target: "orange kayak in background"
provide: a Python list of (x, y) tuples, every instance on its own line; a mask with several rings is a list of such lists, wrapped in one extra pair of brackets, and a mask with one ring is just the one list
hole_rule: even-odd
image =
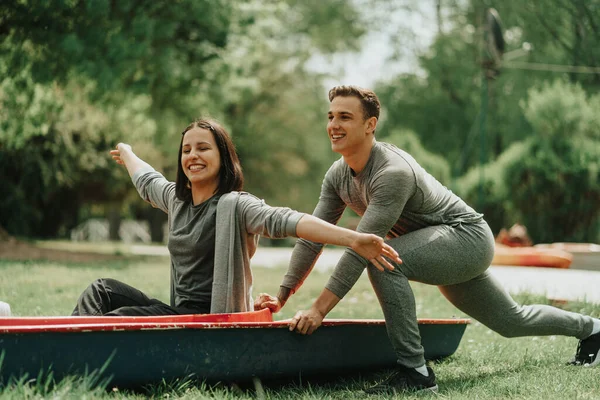
[(572, 243), (558, 242), (560, 243), (537, 244), (533, 247), (541, 249), (552, 249), (566, 251), (573, 255), (573, 261), (570, 267), (572, 269), (580, 269), (585, 270), (600, 271), (600, 244), (592, 243)]
[(526, 247), (510, 247), (496, 243), (495, 253), (492, 261), (492, 265), (501, 266), (501, 265), (520, 266), (544, 267), (553, 268), (569, 268), (573, 260), (573, 255), (566, 251), (554, 248)]

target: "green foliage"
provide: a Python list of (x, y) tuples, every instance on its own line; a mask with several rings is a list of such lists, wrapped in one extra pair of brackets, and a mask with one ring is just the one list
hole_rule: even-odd
[(522, 213), (523, 221), (535, 241), (541, 242), (564, 241), (592, 241), (596, 237), (597, 221), (600, 216), (600, 144), (597, 126), (597, 109), (593, 108), (598, 102), (598, 94), (589, 101), (580, 86), (557, 81), (551, 85), (546, 85), (541, 89), (532, 89), (524, 111), (533, 128), (537, 138), (531, 147), (528, 155), (518, 162), (510, 165), (507, 171), (507, 184), (512, 195), (511, 200), (516, 208)]
[[(148, 207), (142, 206), (125, 172), (110, 161), (107, 151), (121, 141), (133, 144), (138, 155), (173, 180), (180, 130), (197, 117), (208, 115), (221, 119), (234, 136), (246, 172), (247, 189), (273, 203), (310, 211), (317, 198), (322, 175), (333, 158), (325, 142), (323, 110), (326, 99), (317, 75), (306, 70), (305, 65), (313, 53), (356, 49), (359, 37), (365, 30), (361, 14), (341, 0), (330, 2), (300, 2), (295, 0), (235, 2), (226, 0), (132, 1), (94, 1), (70, 2), (48, 0), (40, 2), (7, 1), (0, 17), (0, 71), (3, 78), (0, 89), (1, 165), (3, 174), (1, 189), (9, 195), (0, 208), (0, 222), (13, 234), (45, 237), (57, 235), (65, 236), (81, 215), (98, 214), (98, 203), (106, 203), (105, 209), (119, 209), (160, 222)], [(283, 192), (279, 186), (281, 181), (289, 183)]]
[(294, 33), (308, 36), (313, 47), (323, 53), (333, 53), (339, 51), (358, 50), (358, 43), (355, 39), (360, 37), (366, 32), (367, 28), (364, 24), (364, 16), (354, 7), (350, 6), (346, 0), (331, 0), (324, 2), (317, 0), (290, 0), (286, 2), (285, 13), (290, 16), (279, 15), (278, 20), (285, 24), (291, 24)]
[[(141, 150), (158, 140), (160, 113), (179, 109), (183, 100), (196, 93), (193, 81), (202, 79), (205, 60), (216, 57), (216, 49), (226, 45), (230, 9), (227, 2), (181, 0), (175, 3), (160, 1), (81, 1), (6, 2), (0, 20), (0, 74), (3, 78), (0, 89), (1, 167), (7, 179), (1, 179), (3, 192), (10, 194), (0, 208), (0, 223), (14, 234), (44, 237), (66, 234), (77, 221), (82, 204), (111, 201), (124, 195), (132, 186), (112, 163), (107, 153), (118, 141), (142, 142)], [(161, 167), (159, 153), (151, 147), (142, 153)]]
[(589, 98), (579, 83), (574, 85), (556, 79), (552, 84), (545, 83), (541, 89), (534, 88), (529, 91), (528, 101), (521, 103), (525, 116), (531, 125), (534, 132), (545, 140), (555, 142), (570, 142), (579, 138), (600, 139), (600, 132), (598, 123), (600, 119), (597, 106), (600, 105), (600, 96), (596, 95)]
[(479, 212), (483, 213), (493, 232), (497, 232), (502, 228), (511, 225), (522, 218), (519, 210), (514, 208), (511, 200), (514, 195), (507, 186), (509, 167), (520, 163), (524, 158), (529, 156), (532, 140), (514, 143), (493, 162), (480, 167), (474, 167), (456, 181), (453, 188), (464, 200)]
[[(423, 144), (429, 151), (439, 154), (443, 154), (448, 161), (457, 160), (460, 154), (461, 144), (466, 141), (467, 136), (471, 122), (476, 116), (474, 107), (465, 107), (465, 100), (459, 98), (458, 89), (450, 89), (454, 94), (447, 93), (442, 87), (442, 82), (436, 81), (440, 78), (434, 74), (427, 80), (417, 76), (403, 75), (385, 84), (381, 84), (376, 90), (381, 102), (385, 115), (378, 133), (384, 141), (396, 129), (406, 129), (416, 132)], [(463, 80), (453, 81), (453, 85), (468, 83)], [(452, 58), (463, 58), (456, 55)]]
[[(516, 0), (509, 0), (497, 5), (506, 29), (514, 29), (509, 33), (516, 36), (522, 41), (531, 43), (533, 50), (526, 61), (545, 64), (600, 67), (600, 56), (598, 23), (600, 16), (600, 0), (577, 1), (565, 0), (539, 0), (528, 2), (524, 2)], [(597, 90), (600, 84), (599, 74), (579, 73), (565, 73), (571, 83), (580, 83), (589, 94)], [(557, 77), (557, 73), (547, 72), (542, 74), (546, 79), (551, 80)], [(513, 50), (521, 44), (515, 41), (508, 50)]]
[(552, 85), (545, 85), (540, 89), (531, 89), (528, 101), (522, 103), (524, 113), (534, 132), (528, 139), (514, 144), (493, 162), (479, 168), (474, 168), (457, 181), (456, 191), (468, 202), (477, 206), (495, 232), (516, 222), (524, 223), (534, 242), (548, 242), (567, 241), (592, 242), (597, 240), (600, 211), (600, 146), (598, 138), (596, 105), (600, 96), (587, 97), (581, 87), (556, 80)]
[[(594, 188), (598, 179), (598, 159), (600, 115), (597, 96), (585, 97), (597, 92), (600, 82), (598, 73), (557, 73), (555, 66), (574, 66), (599, 67), (598, 24), (600, 20), (600, 1), (537, 0), (533, 2), (509, 0), (496, 4), (478, 1), (463, 2), (439, 2), (437, 35), (430, 47), (419, 53), (419, 70), (381, 81), (376, 88), (384, 108), (384, 119), (380, 129), (382, 141), (396, 129), (406, 129), (414, 131), (425, 148), (446, 158), (457, 181), (451, 186), (479, 211), (483, 212), (495, 231), (525, 217), (534, 218), (532, 212), (537, 210), (536, 224), (549, 215), (545, 204), (564, 211), (562, 217), (546, 225), (568, 224), (569, 228), (531, 228), (539, 233), (538, 240), (581, 240), (596, 241), (600, 234), (597, 222), (574, 223), (565, 216), (579, 220), (597, 220), (594, 209), (579, 203), (591, 204), (596, 200)], [(549, 136), (555, 137), (551, 151), (560, 156), (554, 165), (551, 158), (547, 160), (553, 172), (544, 172), (541, 160), (535, 173), (545, 175), (544, 184), (570, 191), (571, 195), (553, 196), (540, 182), (534, 190), (526, 190), (527, 185), (510, 184), (518, 171), (509, 168), (526, 165), (521, 161), (534, 163), (533, 158), (549, 151), (538, 142), (551, 140)], [(501, 16), (506, 46), (505, 58), (494, 66), (495, 72), (484, 69), (490, 62), (489, 52), (485, 45), (485, 11), (494, 6)], [(530, 91), (558, 78), (562, 82), (552, 85), (555, 91), (564, 93), (548, 98)], [(522, 51), (523, 42), (531, 44), (533, 52)], [(580, 86), (566, 85), (567, 80)]]
[[(552, 70), (552, 65), (570, 65), (599, 67), (598, 26), (600, 1), (539, 0), (534, 2), (510, 0), (497, 4), (478, 1), (464, 2), (440, 2), (439, 31), (430, 47), (418, 54), (420, 70), (381, 81), (376, 89), (386, 112), (386, 119), (382, 125), (382, 138), (395, 128), (406, 128), (414, 131), (428, 150), (445, 155), (457, 175), (483, 160), (493, 160), (513, 143), (522, 140), (531, 130), (519, 104), (526, 99), (528, 89), (561, 76)], [(502, 17), (507, 58), (497, 65), (497, 74), (484, 85), (484, 63), (488, 58), (484, 42), (484, 12), (493, 5)], [(594, 93), (600, 85), (599, 74), (569, 73), (568, 77), (571, 82), (580, 82), (587, 93)], [(516, 62), (549, 65), (545, 70), (527, 70), (528, 66), (512, 63)], [(534, 50), (528, 53), (521, 50), (524, 41), (531, 44)], [(479, 135), (485, 132), (484, 144)]]
[(3, 72), (10, 76), (16, 75), (22, 68), (30, 65), (34, 80), (41, 83), (56, 82), (63, 84), (71, 79), (73, 73), (92, 79), (97, 82), (98, 95), (103, 95), (108, 91), (125, 88), (144, 93), (155, 90), (164, 94), (171, 90), (187, 91), (191, 89), (189, 82), (193, 79), (202, 79), (202, 61), (215, 56), (216, 49), (226, 45), (231, 2), (226, 0), (180, 0), (176, 2), (143, 0), (139, 1), (71, 1), (45, 0), (40, 2), (20, 1), (10, 1), (3, 5), (3, 16), (0, 22), (1, 53), (6, 61)]
[(120, 195), (118, 182), (124, 182), (116, 173), (116, 169), (107, 153), (116, 140), (115, 134), (121, 127), (133, 122), (141, 131), (140, 139), (151, 137), (154, 131), (153, 123), (140, 116), (148, 108), (148, 101), (140, 97), (133, 98), (116, 112), (110, 114), (104, 109), (89, 102), (89, 92), (94, 89), (92, 82), (78, 84), (74, 81), (64, 88), (56, 84), (39, 84), (32, 81), (30, 74), (25, 70), (15, 79), (6, 78), (0, 84), (0, 122), (1, 126), (0, 169), (3, 174), (0, 184), (2, 192), (10, 194), (0, 206), (0, 221), (12, 234), (50, 237), (60, 234), (59, 229), (73, 227), (77, 222), (78, 208), (86, 201), (106, 201)]

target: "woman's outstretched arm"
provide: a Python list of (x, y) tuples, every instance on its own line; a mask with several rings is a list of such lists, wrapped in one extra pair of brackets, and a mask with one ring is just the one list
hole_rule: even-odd
[(296, 233), (298, 237), (319, 243), (330, 244), (352, 248), (357, 253), (369, 261), (377, 268), (382, 271), (385, 269), (393, 270), (394, 266), (385, 258), (388, 258), (398, 263), (402, 262), (397, 252), (380, 237), (374, 234), (361, 233), (331, 224), (311, 215), (305, 214), (299, 221), (296, 227)]
[(141, 159), (132, 151), (132, 147), (130, 145), (123, 143), (118, 143), (115, 150), (111, 150), (110, 153), (112, 157), (117, 163), (117, 164), (124, 165), (129, 173), (130, 177), (134, 176), (135, 172), (145, 167), (151, 167), (150, 165)]

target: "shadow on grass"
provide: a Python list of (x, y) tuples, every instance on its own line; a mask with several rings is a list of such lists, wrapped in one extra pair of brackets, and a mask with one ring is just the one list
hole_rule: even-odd
[(440, 388), (440, 392), (448, 391), (461, 392), (466, 391), (464, 390), (480, 387), (486, 387), (490, 381), (500, 378), (508, 378), (523, 371), (528, 368), (522, 365), (518, 365), (499, 369), (501, 370), (496, 369), (488, 371), (473, 370), (468, 374), (462, 374), (458, 377), (446, 378), (443, 376), (437, 376), (437, 381)]

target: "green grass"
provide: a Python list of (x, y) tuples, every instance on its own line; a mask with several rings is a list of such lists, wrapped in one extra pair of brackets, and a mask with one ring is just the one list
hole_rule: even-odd
[[(554, 336), (505, 339), (474, 321), (468, 327), (455, 355), (434, 365), (440, 388), (439, 397), (453, 399), (598, 399), (600, 395), (597, 385), (599, 370), (571, 367), (563, 365), (574, 353), (577, 343), (577, 339)], [(81, 291), (97, 277), (112, 277), (133, 285), (150, 295), (168, 301), (169, 258), (150, 257), (145, 259), (89, 264), (60, 264), (49, 262), (19, 262), (0, 260), (0, 300), (10, 303), (14, 316), (69, 315)], [(291, 382), (287, 385), (263, 383), (256, 386), (239, 388), (235, 386), (214, 387), (188, 382), (162, 383), (151, 387), (141, 393), (98, 387), (94, 376), (69, 378), (54, 384), (47, 379), (17, 382), (0, 389), (0, 399), (46, 398), (59, 399), (136, 399), (149, 398), (190, 399), (237, 399), (256, 398), (279, 399), (336, 399), (363, 398), (360, 389), (385, 376), (386, 370), (366, 376), (343, 376), (323, 382)], [(382, 313), (366, 276), (363, 276), (352, 290), (330, 314), (330, 318), (382, 318)], [(466, 317), (443, 298), (436, 288), (420, 284), (413, 284), (420, 318), (435, 318)], [(299, 292), (293, 296), (276, 319), (290, 318), (298, 310), (307, 308), (321, 291), (329, 275), (315, 271), (308, 278)], [(270, 269), (254, 266), (255, 295), (262, 291), (275, 293), (285, 271), (285, 266)], [(563, 306), (563, 308), (596, 316), (600, 315), (600, 306), (574, 302)], [(549, 303), (544, 297), (519, 295), (515, 298), (522, 303)], [(397, 398), (422, 398), (433, 395), (402, 395)], [(382, 399), (387, 397), (370, 396), (369, 399)]]

